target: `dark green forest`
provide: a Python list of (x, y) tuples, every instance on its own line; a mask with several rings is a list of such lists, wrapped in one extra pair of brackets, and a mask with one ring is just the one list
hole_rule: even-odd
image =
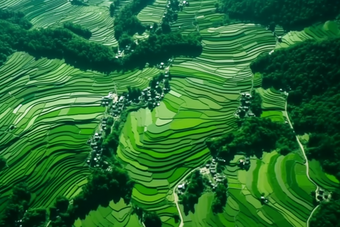
[[(270, 55), (267, 54), (260, 57), (251, 65), (253, 72), (260, 72), (263, 76), (263, 86), (268, 87), (272, 86), (277, 89), (282, 88), (289, 91), (288, 104), (288, 111), (293, 122), (295, 131), (299, 134), (309, 133), (310, 138), (307, 144), (306, 152), (309, 159), (314, 159), (319, 160), (324, 170), (329, 173), (333, 174), (340, 180), (340, 136), (339, 132), (340, 124), (340, 96), (339, 92), (340, 86), (340, 39), (331, 39), (333, 40), (315, 41), (306, 41), (288, 48), (276, 51)], [(340, 198), (338, 192), (333, 192), (332, 198), (330, 202), (322, 202), (320, 207), (311, 221), (311, 226), (339, 226), (338, 218), (339, 216)]]
[(81, 26), (77, 24), (75, 24), (71, 22), (67, 22), (63, 24), (63, 27), (82, 37), (86, 39), (90, 39), (92, 35), (92, 32), (88, 29), (84, 28)]
[(331, 202), (321, 202), (320, 206), (316, 212), (313, 216), (310, 221), (310, 226), (313, 227), (329, 227), (327, 226), (339, 227), (340, 225), (339, 219), (340, 215), (340, 191), (338, 190), (332, 193), (332, 198)]
[(287, 30), (298, 30), (311, 25), (317, 22), (335, 19), (340, 13), (340, 5), (338, 0), (220, 0), (217, 6), (218, 10), (227, 13), (230, 19), (245, 21), (249, 21), (262, 24), (268, 26), (268, 25), (273, 29), (275, 25), (280, 25)]
[(116, 58), (116, 54), (113, 48), (108, 47), (88, 41), (82, 37), (89, 38), (91, 32), (79, 26), (69, 23), (64, 24), (64, 28), (53, 28), (28, 30), (32, 25), (24, 18), (22, 13), (16, 13), (5, 10), (0, 10), (0, 29), (2, 32), (0, 35), (0, 66), (6, 61), (7, 57), (16, 51), (25, 51), (37, 58), (45, 57), (50, 58), (65, 59), (66, 63), (84, 70), (88, 69), (97, 71), (107, 73), (117, 70), (129, 70), (138, 67), (144, 67), (147, 62), (154, 64), (174, 56), (186, 55), (187, 56), (196, 56), (200, 54), (202, 50), (199, 34), (194, 33), (188, 36), (184, 36), (179, 33), (160, 34), (160, 35), (155, 34), (151, 35), (149, 39), (142, 41), (134, 47), (134, 51), (127, 52), (123, 58)]
[(335, 175), (340, 179), (340, 136), (339, 132), (340, 124), (340, 96), (339, 92), (340, 84), (340, 39), (321, 41), (307, 41), (289, 48), (275, 51), (272, 55), (264, 55), (251, 64), (252, 71), (262, 73), (263, 77), (263, 86), (268, 87), (272, 86), (277, 89), (290, 90), (288, 100), (288, 109), (295, 131), (299, 134), (310, 133), (310, 139), (307, 146), (307, 154), (310, 159), (316, 159), (320, 161), (323, 168), (328, 172)]
[(272, 122), (270, 119), (251, 117), (240, 121), (241, 125), (240, 130), (229, 133), (221, 138), (207, 140), (207, 144), (213, 156), (217, 156), (227, 160), (232, 160), (235, 154), (242, 152), (249, 156), (251, 155), (255, 155), (260, 158), (263, 151), (269, 152), (275, 149), (283, 155), (287, 154), (287, 151), (291, 151), (297, 148), (297, 144), (295, 139), (295, 135), (289, 125), (280, 123)]

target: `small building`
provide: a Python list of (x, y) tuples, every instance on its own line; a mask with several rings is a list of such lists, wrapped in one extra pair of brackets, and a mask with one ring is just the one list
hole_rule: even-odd
[(179, 190), (185, 190), (185, 183), (181, 183), (183, 184), (179, 184), (178, 187)]

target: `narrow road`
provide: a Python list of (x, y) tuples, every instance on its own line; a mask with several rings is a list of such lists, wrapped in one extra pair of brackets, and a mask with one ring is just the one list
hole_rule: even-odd
[[(310, 178), (309, 173), (309, 164), (308, 159), (305, 152), (304, 148), (299, 139), (297, 135), (296, 134), (296, 139), (298, 143), (303, 155), (305, 159), (306, 171), (306, 175), (309, 180), (316, 186), (316, 188), (315, 192), (317, 192), (319, 190), (319, 186)], [(285, 106), (285, 111), (287, 120), (291, 128), (294, 130), (294, 129), (291, 123), (287, 110), (287, 101), (286, 99)], [(309, 223), (312, 216), (315, 211), (319, 206), (318, 204), (312, 211), (309, 217), (308, 218), (306, 223), (307, 227), (309, 227)], [(287, 94), (287, 98), (288, 100), (288, 96)]]
[(176, 192), (176, 190), (179, 184), (192, 173), (196, 170), (200, 168), (196, 168), (194, 169), (189, 172), (180, 180), (178, 182), (174, 187), (173, 189), (174, 203), (175, 203), (179, 214), (180, 220), (180, 222), (179, 227), (183, 227), (184, 225), (183, 217), (182, 216), (178, 201), (178, 196)]

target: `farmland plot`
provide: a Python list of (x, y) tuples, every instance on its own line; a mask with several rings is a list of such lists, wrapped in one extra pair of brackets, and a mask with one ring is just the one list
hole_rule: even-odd
[(22, 11), (35, 27), (32, 28), (44, 28), (52, 26), (59, 26), (65, 22), (71, 22), (82, 25), (84, 27), (89, 29), (92, 33), (90, 40), (108, 46), (117, 46), (118, 44), (114, 37), (113, 20), (109, 14), (109, 6), (111, 2), (107, 0), (102, 0), (97, 4), (101, 6), (89, 5), (88, 6), (72, 5), (69, 1), (63, 0), (51, 0), (41, 1), (19, 0), (4, 0), (0, 2), (0, 8), (8, 8), (12, 10), (17, 10)]
[(12, 187), (19, 181), (26, 181), (33, 195), (31, 207), (48, 207), (52, 205), (58, 195), (64, 195), (69, 198), (77, 193), (82, 185), (86, 184), (86, 178), (89, 174), (89, 170), (85, 163), (90, 148), (86, 143), (95, 131), (101, 118), (105, 112), (105, 108), (100, 106), (101, 98), (117, 87), (118, 91), (126, 90), (126, 85), (133, 85), (137, 87), (143, 87), (147, 86), (149, 79), (158, 74), (158, 70), (150, 68), (127, 73), (126, 74), (116, 73), (105, 75), (90, 71), (85, 72), (67, 65), (62, 60), (50, 60), (44, 58), (37, 60), (25, 53), (18, 52), (9, 57), (8, 61), (0, 68), (0, 114), (1, 118), (0, 125), (0, 155), (6, 157), (9, 168), (4, 169), (1, 173), (0, 186), (0, 209), (4, 208)]
[[(268, 51), (274, 47), (275, 43), (271, 33), (262, 28), (247, 24), (240, 24), (231, 26), (208, 29), (202, 31), (204, 47), (202, 55), (194, 59), (182, 58), (175, 59), (174, 66), (169, 70), (173, 78), (170, 83), (171, 91), (152, 112), (143, 109), (130, 113), (121, 135), (117, 154), (125, 163), (131, 177), (140, 185), (134, 188), (132, 198), (139, 204), (147, 209), (156, 211), (168, 226), (175, 226), (173, 216), (177, 212), (172, 202), (171, 189), (187, 172), (203, 163), (211, 155), (204, 142), (207, 137), (219, 136), (229, 131), (235, 130), (237, 126), (233, 115), (239, 104), (239, 92), (250, 91), (252, 76), (249, 66), (250, 61), (263, 51)], [(263, 38), (261, 42), (256, 41), (259, 37)], [(173, 213), (166, 212), (169, 208)]]
[[(237, 165), (241, 156), (236, 156), (229, 166), (225, 170), (229, 183), (228, 195), (228, 200), (223, 213), (216, 215), (212, 213), (210, 208), (212, 200), (212, 195), (204, 194), (197, 205), (195, 210), (204, 210), (190, 214), (184, 218), (188, 218), (185, 226), (216, 226), (295, 226), (305, 226), (306, 221), (313, 207), (312, 200), (310, 193), (315, 190), (315, 186), (307, 179), (305, 172), (305, 167), (300, 163), (304, 161), (299, 155), (292, 153), (286, 156), (280, 156), (276, 151), (269, 153), (264, 153), (262, 159), (251, 158), (251, 166), (248, 171), (242, 170)], [(265, 204), (261, 204), (260, 198), (262, 194), (267, 198), (269, 202)], [(206, 215), (201, 215), (203, 211)], [(207, 202), (203, 201), (207, 199)]]

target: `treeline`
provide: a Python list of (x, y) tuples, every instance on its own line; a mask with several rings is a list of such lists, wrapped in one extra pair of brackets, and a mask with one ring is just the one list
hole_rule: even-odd
[(309, 159), (315, 159), (319, 160), (324, 170), (335, 175), (340, 179), (340, 136), (339, 132), (340, 124), (340, 96), (339, 92), (340, 86), (340, 39), (333, 39), (322, 41), (307, 41), (296, 45), (286, 49), (276, 51), (270, 55), (264, 55), (256, 60), (251, 66), (253, 72), (261, 72), (263, 76), (263, 86), (267, 87), (272, 86), (277, 89), (281, 88), (287, 90), (293, 89), (289, 92), (288, 103), (288, 108), (295, 131), (299, 134), (310, 133), (310, 138), (307, 147), (307, 154)]
[[(132, 0), (131, 2), (123, 7), (115, 18), (114, 23), (114, 32), (115, 38), (119, 41), (120, 45), (121, 43), (120, 37), (124, 34), (128, 36), (133, 36), (136, 32), (141, 33), (145, 32), (145, 28), (138, 19), (137, 15), (147, 4), (151, 4), (154, 0)], [(120, 3), (116, 3), (117, 5)]]
[(250, 117), (241, 121), (241, 128), (237, 131), (229, 133), (221, 138), (217, 139), (211, 139), (206, 142), (213, 156), (217, 156), (227, 160), (232, 160), (235, 154), (242, 152), (248, 156), (255, 155), (261, 157), (263, 151), (271, 151), (275, 149), (279, 152), (284, 155), (298, 147), (295, 138), (295, 134), (288, 124), (273, 122), (269, 119), (264, 118)]
[(75, 35), (67, 29), (62, 28), (33, 30), (28, 30), (19, 25), (8, 22), (4, 20), (0, 20), (0, 30), (2, 31), (0, 35), (0, 64), (6, 61), (7, 57), (15, 51), (24, 51), (38, 58), (43, 57), (63, 59), (69, 64), (82, 69), (91, 69), (103, 72), (108, 72), (113, 70), (119, 68), (120, 64), (115, 58), (115, 55), (112, 49), (95, 43), (90, 42)]
[(287, 30), (293, 30), (302, 29), (316, 22), (335, 19), (340, 12), (340, 5), (338, 0), (260, 0), (220, 0), (219, 5), (218, 4), (217, 9), (228, 14), (230, 19), (234, 19), (259, 23), (265, 25), (269, 25), (272, 29), (276, 25), (280, 25)]
[(199, 170), (197, 170), (192, 173), (189, 182), (186, 186), (187, 186), (184, 193), (183, 194), (179, 196), (181, 204), (183, 204), (184, 209), (184, 213), (187, 214), (191, 211), (194, 213), (194, 205), (198, 203), (199, 198), (202, 194), (205, 188), (206, 180), (206, 178), (203, 178)]
[(13, 189), (10, 197), (9, 202), (6, 207), (2, 217), (0, 220), (0, 225), (5, 227), (10, 226), (41, 226), (46, 225), (47, 219), (47, 213), (46, 209), (40, 208), (30, 208), (29, 205), (31, 198), (31, 194), (26, 183), (18, 183)]
[(33, 26), (32, 25), (24, 16), (25, 16), (24, 13), (20, 12), (16, 12), (7, 10), (0, 9), (0, 20), (5, 20), (13, 24), (17, 24), (18, 25), (24, 29), (28, 30), (29, 29)]
[(201, 36), (197, 33), (192, 33), (189, 35), (185, 36), (177, 32), (172, 32), (168, 34), (151, 34), (147, 40), (139, 42), (139, 44), (133, 52), (125, 58), (125, 64), (129, 65), (133, 65), (135, 67), (144, 67), (147, 62), (153, 65), (160, 62), (168, 59), (173, 56), (178, 56), (182, 55), (194, 57), (200, 55), (202, 51), (201, 40)]
[(74, 222), (77, 218), (84, 218), (92, 210), (96, 210), (99, 205), (107, 207), (110, 201), (118, 202), (122, 198), (127, 205), (131, 199), (132, 190), (134, 183), (130, 178), (126, 170), (116, 162), (110, 164), (111, 168), (111, 171), (100, 169), (93, 169), (88, 182), (83, 188), (82, 192), (72, 199), (72, 203), (66, 207), (66, 202), (58, 204), (58, 199), (55, 207), (51, 208), (50, 216), (52, 227), (72, 226)]
[(215, 190), (214, 197), (212, 204), (212, 211), (215, 213), (222, 213), (225, 206), (227, 202), (227, 179), (224, 180), (224, 181), (218, 184)]
[(6, 167), (7, 163), (5, 158), (4, 157), (0, 155), (0, 171), (4, 169)]
[(251, 111), (256, 115), (254, 116), (260, 117), (262, 113), (262, 99), (260, 94), (253, 89), (251, 95), (252, 95), (252, 99), (249, 108), (250, 106)]
[(89, 29), (85, 28), (84, 29), (81, 25), (75, 24), (71, 22), (67, 22), (63, 24), (63, 27), (82, 37), (86, 39), (90, 39), (92, 35), (92, 33)]
[[(0, 20), (0, 30), (2, 31), (0, 35), (0, 66), (4, 63), (9, 55), (16, 51), (25, 51), (37, 58), (43, 57), (65, 59), (66, 63), (84, 70), (88, 69), (108, 73), (117, 70), (128, 70), (137, 67), (144, 67), (146, 62), (154, 63), (158, 63), (163, 59), (182, 55), (195, 56), (201, 53), (202, 49), (199, 34), (184, 36), (179, 33), (173, 33), (166, 35), (151, 35), (150, 38), (144, 41), (140, 41), (139, 45), (134, 44), (135, 50), (124, 53), (124, 58), (116, 58), (116, 52), (111, 48), (95, 43), (89, 41), (73, 34), (73, 32), (84, 37), (89, 37), (89, 31), (76, 25), (66, 23), (65, 28), (43, 29), (28, 30), (31, 25), (27, 20), (23, 18), (21, 13), (12, 13), (0, 10), (1, 19)], [(132, 39), (126, 33), (121, 42), (128, 44), (133, 44)]]
[(310, 221), (310, 226), (313, 227), (329, 227), (327, 226), (339, 227), (340, 225), (339, 221), (340, 213), (340, 190), (338, 189), (338, 190), (333, 192), (332, 194), (332, 198), (330, 202), (324, 202), (326, 201), (321, 202), (320, 207), (318, 208), (313, 216)]

